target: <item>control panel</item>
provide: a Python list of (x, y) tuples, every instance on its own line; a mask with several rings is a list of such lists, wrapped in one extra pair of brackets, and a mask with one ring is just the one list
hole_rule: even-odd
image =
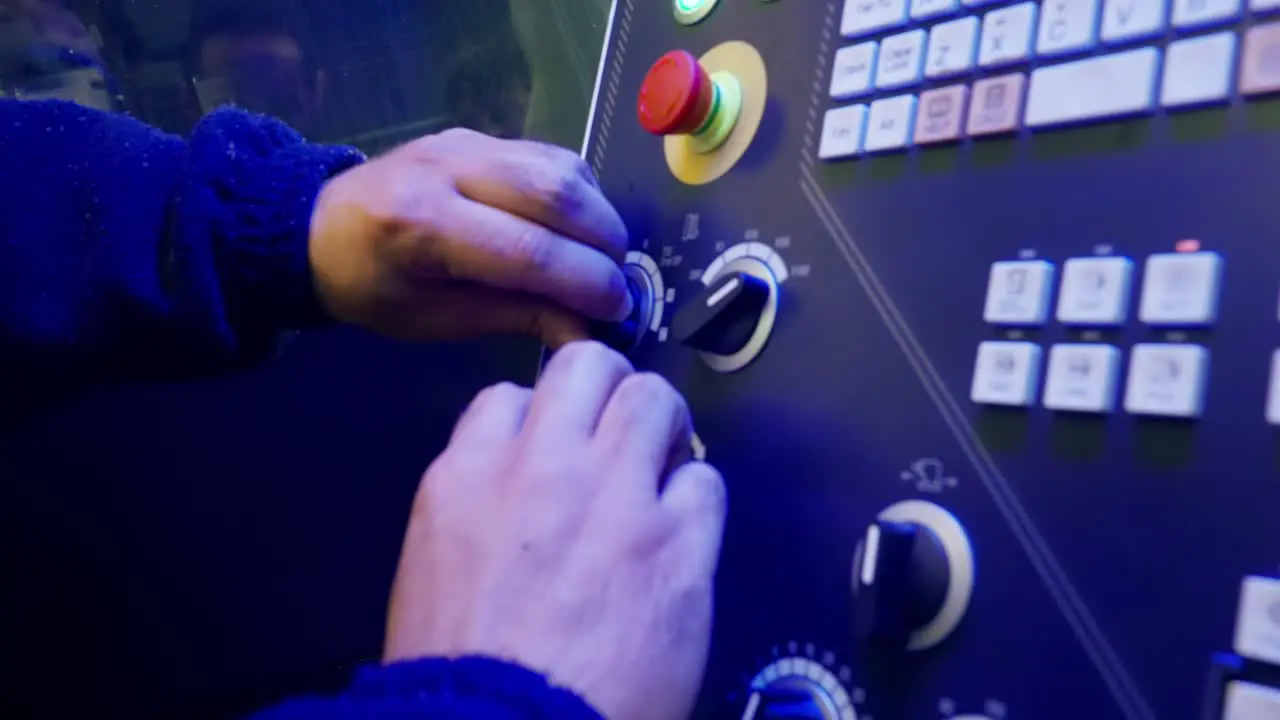
[(729, 523), (719, 576), (713, 651), (696, 717), (768, 720), (1066, 720), (1280, 719), (1280, 242), (1275, 241), (1280, 168), (1280, 0), (615, 0), (583, 154), (632, 231), (627, 270), (638, 309), (618, 340), (640, 368), (664, 374), (690, 399), (701, 451), (725, 473), (730, 499)]

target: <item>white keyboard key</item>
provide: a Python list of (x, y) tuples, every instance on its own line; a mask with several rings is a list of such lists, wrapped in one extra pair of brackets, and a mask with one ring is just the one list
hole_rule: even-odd
[(1089, 413), (1110, 413), (1115, 408), (1121, 357), (1120, 351), (1115, 346), (1093, 343), (1055, 344), (1050, 351), (1042, 403), (1046, 408), (1057, 411)]
[(971, 387), (970, 400), (976, 404), (1021, 407), (1027, 407), (1033, 404), (1039, 382), (1041, 348), (1032, 342), (988, 341), (979, 345)]
[(1127, 319), (1131, 293), (1132, 261), (1123, 257), (1070, 258), (1064, 265), (1056, 315), (1058, 321), (1066, 325), (1104, 327), (1122, 325)]
[(843, 12), (841, 27), (841, 35), (850, 38), (858, 37), (906, 24), (908, 17), (908, 0), (846, 0)]
[(1101, 32), (1101, 38), (1106, 44), (1146, 38), (1163, 33), (1166, 28), (1169, 9), (1169, 0), (1105, 0), (1104, 5)]
[(912, 0), (910, 15), (914, 19), (924, 19), (952, 13), (959, 10), (959, 0)]
[(1036, 69), (1031, 76), (1024, 124), (1032, 128), (1136, 114), (1150, 111), (1154, 108), (1160, 64), (1160, 51), (1155, 48), (1141, 48), (1116, 54), (1102, 56)]
[(999, 261), (991, 266), (984, 310), (984, 320), (989, 324), (1016, 326), (1032, 326), (1044, 324), (1047, 319), (1052, 291), (1054, 268), (1052, 264), (1042, 260)]
[(922, 79), (922, 74), (926, 42), (926, 33), (923, 28), (905, 33), (888, 37), (882, 41), (877, 65), (876, 86), (882, 89), (898, 88), (917, 83)]
[(1280, 717), (1280, 689), (1239, 681), (1231, 681), (1226, 688), (1222, 720), (1274, 720)]
[(864, 151), (868, 153), (900, 149), (904, 148), (909, 144), (912, 134), (916, 112), (916, 97), (911, 94), (877, 100), (872, 103), (869, 111), (863, 146)]
[(983, 67), (990, 67), (1029, 60), (1032, 50), (1032, 40), (1036, 33), (1037, 6), (1035, 2), (1024, 2), (1019, 4), (989, 12), (984, 16), (981, 36), (978, 62)]
[(1268, 423), (1274, 426), (1280, 426), (1280, 350), (1276, 350), (1272, 357), (1268, 395), (1265, 416)]
[(1235, 32), (1222, 32), (1173, 42), (1167, 46), (1161, 94), (1161, 104), (1166, 107), (1175, 107), (1227, 101), (1234, 78), (1237, 38)]
[(1280, 9), (1280, 0), (1251, 0), (1250, 7), (1254, 12), (1262, 12)]
[(1206, 25), (1238, 19), (1241, 15), (1243, 10), (1243, 0), (1174, 0), (1172, 20), (1175, 27), (1180, 28), (1202, 27)]
[(1242, 583), (1237, 611), (1233, 647), (1234, 651), (1242, 657), (1275, 665), (1280, 665), (1280, 579), (1257, 576), (1245, 578)]
[(824, 160), (840, 159), (856, 155), (861, 151), (867, 107), (862, 104), (832, 109), (825, 113), (819, 149), (819, 157)]
[(1208, 351), (1202, 345), (1145, 343), (1133, 346), (1130, 362), (1124, 406), (1127, 412), (1137, 415), (1188, 418), (1199, 417), (1203, 411), (1209, 361)]
[(928, 78), (944, 77), (967, 72), (974, 66), (979, 37), (979, 20), (975, 17), (966, 17), (933, 26), (929, 32), (927, 47), (925, 73)]
[(1101, 0), (1047, 0), (1041, 7), (1039, 26), (1037, 37), (1036, 52), (1041, 55), (1057, 55), (1090, 49), (1095, 44)]
[(1151, 255), (1145, 263), (1143, 287), (1139, 310), (1139, 319), (1146, 324), (1160, 326), (1201, 326), (1213, 323), (1217, 316), (1222, 267), (1221, 257), (1214, 252), (1175, 253)]
[(847, 100), (867, 93), (873, 88), (873, 84), (878, 46), (874, 41), (843, 48), (836, 52), (830, 88), (831, 98), (838, 100)]

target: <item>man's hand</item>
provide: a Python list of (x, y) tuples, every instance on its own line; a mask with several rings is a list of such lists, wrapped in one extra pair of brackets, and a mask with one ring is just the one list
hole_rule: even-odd
[(586, 337), (585, 319), (612, 321), (624, 319), (631, 305), (620, 266), (627, 248), (626, 227), (603, 195), (581, 158), (562, 148), (522, 141), (499, 140), (466, 130), (451, 130), (413, 142), (329, 181), (319, 196), (312, 219), (310, 256), (320, 296), (327, 310), (338, 319), (405, 339), (447, 339), (494, 333), (531, 334), (554, 346)]
[(384, 660), (390, 662), (432, 656), (484, 655), (513, 661), (547, 674), (552, 682), (579, 693), (609, 720), (682, 720), (689, 715), (701, 681), (710, 640), (713, 576), (718, 560), (725, 515), (725, 494), (721, 476), (710, 466), (689, 460), (692, 429), (686, 403), (668, 383), (655, 375), (637, 374), (623, 357), (597, 343), (573, 343), (553, 356), (535, 390), (500, 384), (481, 393), (459, 421), (449, 446), (424, 475), (411, 517), (392, 598)]

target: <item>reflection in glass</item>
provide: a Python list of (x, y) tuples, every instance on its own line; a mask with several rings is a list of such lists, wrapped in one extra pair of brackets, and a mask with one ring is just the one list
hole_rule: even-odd
[(202, 112), (208, 112), (220, 106), (232, 104), (254, 112), (270, 115), (285, 121), (307, 136), (316, 134), (325, 98), (326, 74), (319, 68), (315, 52), (310, 47), (301, 15), (284, 4), (265, 0), (224, 0), (199, 7), (194, 11), (185, 57), (187, 76), (191, 79)]
[(107, 71), (100, 50), (99, 37), (74, 13), (56, 0), (0, 0), (0, 96), (25, 100), (61, 99), (104, 110), (114, 110), (117, 106), (120, 92)]

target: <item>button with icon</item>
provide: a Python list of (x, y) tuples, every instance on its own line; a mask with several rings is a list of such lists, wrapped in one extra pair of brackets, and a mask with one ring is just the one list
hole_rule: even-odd
[(1062, 280), (1056, 313), (1057, 320), (1064, 324), (1076, 326), (1109, 327), (1123, 324), (1128, 316), (1131, 292), (1131, 283), (1133, 263), (1125, 257), (1090, 257), (1069, 259), (1064, 263)]
[(984, 312), (984, 321), (995, 325), (1018, 326), (1032, 326), (1045, 324), (1047, 318), (1052, 290), (1054, 267), (1051, 263), (1041, 260), (1021, 260), (994, 263), (991, 268)]
[(1067, 343), (1053, 346), (1050, 350), (1046, 380), (1042, 403), (1046, 408), (1057, 411), (1091, 413), (1109, 413), (1115, 408), (1121, 353), (1115, 346), (1097, 343)]
[(1134, 346), (1130, 360), (1124, 406), (1126, 411), (1138, 415), (1193, 418), (1202, 415), (1208, 374), (1209, 358), (1207, 349), (1195, 344), (1143, 343)]

